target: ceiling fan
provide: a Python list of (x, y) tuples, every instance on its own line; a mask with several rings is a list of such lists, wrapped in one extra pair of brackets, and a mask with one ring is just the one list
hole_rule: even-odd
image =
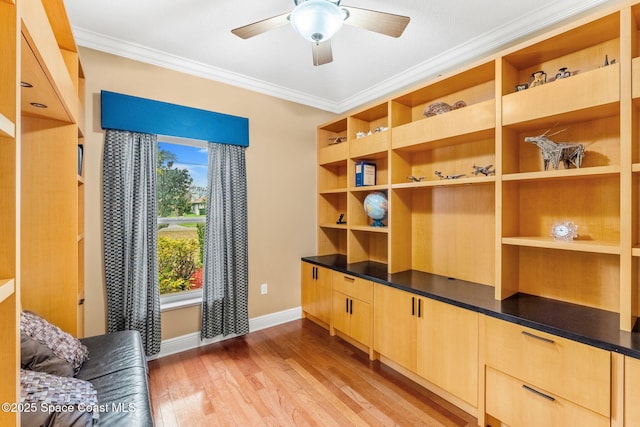
[(234, 29), (230, 31), (237, 36), (246, 39), (250, 38), (276, 28), (291, 24), (295, 31), (312, 43), (313, 62), (316, 67), (333, 61), (330, 38), (340, 30), (343, 23), (393, 37), (400, 37), (410, 21), (409, 17), (366, 9), (344, 6), (340, 6), (340, 0), (294, 0), (295, 6), (292, 12), (275, 16)]

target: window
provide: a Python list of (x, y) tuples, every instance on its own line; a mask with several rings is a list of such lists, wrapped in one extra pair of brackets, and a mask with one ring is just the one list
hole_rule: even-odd
[(156, 193), (158, 213), (158, 256), (160, 293), (165, 303), (168, 295), (172, 301), (178, 302), (186, 299), (201, 298), (204, 231), (206, 212), (206, 190), (208, 162), (206, 142), (170, 137), (158, 136), (157, 185)]

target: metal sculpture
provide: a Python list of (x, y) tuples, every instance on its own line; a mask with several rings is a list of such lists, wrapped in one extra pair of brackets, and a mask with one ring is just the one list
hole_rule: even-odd
[(451, 111), (459, 109), (467, 106), (466, 102), (460, 100), (451, 105), (444, 102), (436, 102), (431, 104), (427, 107), (423, 113), (424, 117), (430, 117), (441, 114)]
[(444, 175), (439, 171), (435, 171), (434, 174), (439, 178), (442, 180), (447, 179), (447, 180), (456, 179), (466, 176), (465, 174), (451, 175)]
[(483, 167), (481, 166), (476, 166), (474, 163), (472, 173), (475, 175), (482, 174), (486, 176), (491, 175), (495, 175), (495, 169), (492, 169), (493, 165), (491, 164)]
[(543, 162), (544, 170), (547, 171), (550, 163), (556, 171), (561, 161), (567, 170), (573, 164), (576, 168), (580, 168), (584, 155), (585, 149), (583, 144), (569, 143), (557, 143), (548, 138), (565, 130), (564, 129), (553, 134), (547, 136), (550, 129), (543, 134), (536, 136), (525, 137), (523, 141), (534, 144), (540, 149)]

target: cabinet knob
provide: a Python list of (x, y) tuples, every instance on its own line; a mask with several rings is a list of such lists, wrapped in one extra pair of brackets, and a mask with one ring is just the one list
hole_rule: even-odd
[(85, 300), (86, 299), (82, 298), (78, 301), (78, 305), (83, 305), (85, 301)]

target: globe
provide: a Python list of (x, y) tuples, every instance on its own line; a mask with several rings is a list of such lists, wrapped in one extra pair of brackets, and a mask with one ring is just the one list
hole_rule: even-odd
[(388, 211), (388, 202), (386, 194), (382, 192), (372, 192), (365, 197), (363, 205), (365, 213), (373, 220), (372, 226), (380, 227), (385, 226), (381, 220), (385, 217)]

